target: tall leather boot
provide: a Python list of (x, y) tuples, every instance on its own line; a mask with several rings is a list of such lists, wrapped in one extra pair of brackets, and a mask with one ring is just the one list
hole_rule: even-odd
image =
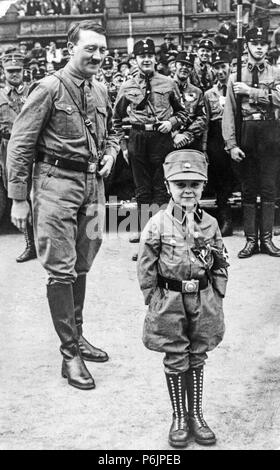
[(137, 209), (137, 223), (138, 227), (137, 228), (137, 232), (129, 238), (129, 242), (132, 243), (138, 243), (140, 242), (141, 230), (141, 205), (138, 204)]
[(246, 238), (246, 243), (243, 249), (238, 253), (238, 257), (242, 259), (251, 257), (255, 254), (259, 253), (258, 238), (258, 231), (257, 212), (257, 208), (256, 204), (243, 204), (243, 210), (244, 230)]
[(220, 208), (219, 209), (219, 225), (222, 237), (232, 236), (233, 232), (232, 217), (232, 213), (230, 205), (227, 205)]
[(83, 325), (83, 311), (84, 303), (86, 288), (86, 275), (79, 275), (73, 285), (73, 294), (75, 317), (75, 321), (77, 329), (78, 337), (78, 343), (82, 359), (86, 361), (97, 362), (106, 362), (109, 358), (107, 353), (96, 347), (90, 344), (83, 336), (82, 323)]
[(173, 409), (173, 419), (171, 427), (169, 433), (169, 444), (174, 447), (186, 447), (189, 430), (188, 424), (187, 413), (185, 403), (185, 380), (184, 373), (178, 374), (166, 374), (166, 379), (171, 402)]
[(24, 231), (25, 241), (26, 245), (25, 249), (21, 255), (16, 258), (16, 262), (20, 263), (24, 262), (37, 258), (37, 255), (34, 240), (33, 226), (31, 224), (27, 223), (26, 228)]
[(93, 379), (86, 367), (80, 354), (78, 343), (78, 336), (75, 321), (73, 295), (72, 284), (55, 283), (47, 286), (47, 295), (50, 309), (55, 329), (61, 341), (61, 345), (60, 350), (63, 356), (62, 369), (62, 376), (68, 379), (68, 383), (74, 387), (84, 390), (92, 389), (96, 387)]
[(272, 235), (274, 222), (275, 210), (275, 204), (268, 202), (261, 203), (260, 226), (260, 249), (261, 253), (264, 253), (274, 257), (280, 257), (280, 249), (273, 244), (272, 239)]
[(193, 368), (189, 369), (186, 373), (186, 384), (188, 403), (188, 412), (189, 420), (188, 420), (190, 431), (193, 435), (197, 443), (203, 445), (210, 445), (215, 444), (216, 440), (215, 435), (208, 425), (204, 419), (202, 409), (203, 380), (203, 368), (202, 366), (198, 368)]

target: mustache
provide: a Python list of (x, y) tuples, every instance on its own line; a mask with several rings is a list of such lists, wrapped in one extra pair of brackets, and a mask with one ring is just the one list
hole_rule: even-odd
[(92, 65), (97, 65), (101, 64), (101, 60), (100, 59), (96, 59), (92, 58), (90, 61), (90, 63), (94, 64)]

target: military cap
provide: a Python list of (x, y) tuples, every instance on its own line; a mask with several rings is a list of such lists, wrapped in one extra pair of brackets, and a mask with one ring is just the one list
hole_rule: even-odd
[(8, 51), (3, 55), (2, 60), (2, 64), (3, 68), (7, 70), (12, 69), (22, 69), (23, 67), (24, 61), (24, 57), (21, 53), (16, 51), (11, 51), (13, 52)]
[(212, 65), (215, 65), (221, 63), (230, 63), (230, 56), (228, 52), (223, 50), (219, 50), (221, 51), (217, 51), (212, 54)]
[(202, 152), (194, 150), (176, 150), (168, 154), (163, 165), (165, 178), (169, 181), (184, 180), (194, 180), (207, 181), (207, 162), (205, 156)]
[(182, 51), (180, 52), (179, 52), (176, 58), (176, 62), (186, 63), (192, 66), (194, 66), (195, 55), (186, 51)]
[(146, 39), (148, 40), (143, 40), (137, 41), (134, 45), (134, 47), (133, 52), (135, 56), (148, 53), (149, 54), (155, 54), (155, 47), (154, 43), (152, 39)]
[(165, 34), (164, 39), (168, 39), (171, 40), (175, 38), (170, 34), (170, 33), (166, 33), (168, 34)]
[(124, 65), (128, 65), (126, 66), (130, 68), (130, 64), (127, 58), (122, 58), (120, 62), (118, 63), (117, 68), (119, 72), (123, 64)]
[(109, 56), (106, 56), (103, 61), (101, 67), (101, 68), (106, 69), (112, 69), (114, 66), (114, 62), (113, 57)]
[(245, 34), (245, 36), (246, 42), (255, 41), (261, 41), (265, 43), (267, 43), (269, 42), (268, 37), (268, 30), (261, 27), (254, 27), (249, 29), (248, 29)]
[(176, 56), (172, 54), (173, 55), (169, 55), (167, 59), (167, 63), (170, 64), (171, 62), (175, 62), (176, 60)]
[(213, 50), (214, 48), (214, 42), (212, 40), (207, 38), (204, 38), (200, 40), (198, 44), (198, 48), (206, 48), (210, 50)]

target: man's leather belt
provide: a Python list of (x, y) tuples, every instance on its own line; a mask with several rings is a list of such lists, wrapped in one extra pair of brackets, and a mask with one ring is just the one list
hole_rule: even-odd
[(61, 168), (74, 171), (89, 173), (96, 173), (97, 166), (96, 163), (92, 162), (83, 162), (70, 160), (48, 155), (39, 152), (37, 155), (36, 161), (40, 161)]
[(142, 124), (140, 122), (139, 124), (135, 123), (136, 124), (132, 124), (132, 128), (137, 130), (152, 131), (157, 131), (159, 126), (161, 123)]
[(180, 281), (166, 278), (158, 274), (158, 283), (159, 287), (174, 291), (179, 292), (186, 294), (192, 294), (204, 289), (208, 286), (208, 278), (206, 275), (198, 280), (193, 279)]
[(274, 121), (275, 119), (274, 117), (270, 117), (262, 114), (260, 113), (254, 113), (252, 114), (247, 116), (243, 116), (243, 121)]

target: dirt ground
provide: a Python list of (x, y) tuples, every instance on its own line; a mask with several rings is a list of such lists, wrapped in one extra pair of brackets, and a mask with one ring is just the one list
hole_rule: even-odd
[[(1, 323), (0, 333), (1, 349), (0, 449), (21, 449), (170, 450), (167, 440), (171, 419), (171, 411), (162, 364), (162, 355), (145, 349), (141, 341), (142, 327), (145, 309), (136, 278), (136, 264), (129, 260), (136, 247), (128, 243), (128, 235), (106, 234), (103, 246), (89, 276), (85, 313), (85, 336), (110, 353), (110, 362), (103, 364), (87, 363), (98, 385), (94, 391), (80, 391), (69, 386), (60, 374), (61, 358), (58, 350), (59, 343), (53, 328), (46, 300), (44, 271), (36, 260), (19, 265), (15, 261), (23, 246), (23, 235), (13, 232), (0, 235), (0, 301)], [(245, 240), (239, 230), (234, 236), (225, 240), (231, 259), (230, 278), (225, 306), (226, 335), (220, 346), (210, 354), (205, 371), (204, 411), (206, 419), (216, 433), (218, 440), (214, 450), (280, 449), (280, 291), (279, 286), (280, 260), (264, 255), (255, 256), (247, 260), (239, 260), (236, 255)], [(203, 450), (191, 441), (187, 449)], [(274, 239), (280, 244), (280, 236)]]

